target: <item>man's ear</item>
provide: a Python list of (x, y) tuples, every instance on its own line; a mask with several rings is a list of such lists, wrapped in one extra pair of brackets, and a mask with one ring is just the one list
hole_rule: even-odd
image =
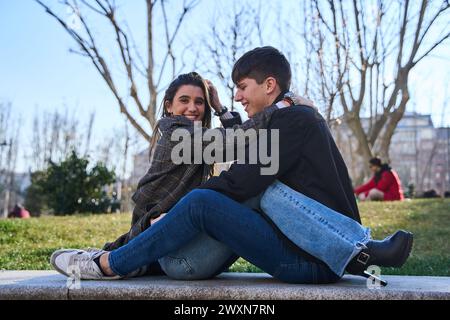
[(267, 94), (271, 94), (276, 90), (277, 86), (277, 80), (273, 77), (267, 77), (265, 81), (265, 86), (266, 92)]

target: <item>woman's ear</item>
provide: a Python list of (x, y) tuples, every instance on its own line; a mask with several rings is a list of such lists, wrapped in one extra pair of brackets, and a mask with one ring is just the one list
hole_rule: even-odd
[(171, 105), (170, 101), (166, 100), (164, 103), (164, 108), (165, 106), (166, 111), (168, 114), (172, 114), (172, 103)]

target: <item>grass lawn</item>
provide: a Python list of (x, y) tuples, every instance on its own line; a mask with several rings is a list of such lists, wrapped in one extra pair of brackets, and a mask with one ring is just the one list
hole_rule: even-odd
[[(130, 214), (103, 214), (101, 215), (81, 215), (61, 217), (48, 216), (23, 220), (0, 219), (0, 270), (39, 270), (52, 269), (48, 261), (52, 251), (61, 248), (74, 248), (101, 247), (106, 241), (110, 241), (128, 230), (130, 221)], [(405, 229), (413, 232), (415, 237), (412, 255), (404, 267), (400, 269), (394, 269), (386, 268), (382, 270), (383, 274), (450, 276), (450, 199), (426, 199), (401, 202), (383, 203), (359, 203), (363, 224), (371, 227), (373, 238), (381, 239), (398, 229)], [(231, 271), (244, 272), (256, 272), (261, 271), (241, 258), (232, 266)]]

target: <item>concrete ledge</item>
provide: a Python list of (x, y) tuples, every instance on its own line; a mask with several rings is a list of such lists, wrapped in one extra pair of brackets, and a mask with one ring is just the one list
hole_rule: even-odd
[(385, 276), (384, 278), (389, 282), (388, 286), (380, 289), (368, 289), (364, 277), (346, 276), (338, 284), (324, 285), (299, 285), (282, 283), (263, 273), (224, 273), (212, 280), (200, 281), (177, 281), (164, 277), (146, 277), (115, 281), (81, 281), (79, 289), (69, 289), (67, 285), (67, 278), (54, 271), (0, 271), (0, 299), (105, 299), (145, 299), (154, 300), (179, 299), (194, 300), (203, 299), (207, 300), (220, 299), (278, 299), (282, 300), (295, 299), (365, 299), (441, 299), (450, 300), (450, 277)]

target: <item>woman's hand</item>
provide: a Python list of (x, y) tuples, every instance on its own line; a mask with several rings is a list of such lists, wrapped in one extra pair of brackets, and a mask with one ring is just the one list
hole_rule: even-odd
[(211, 106), (216, 112), (220, 112), (222, 108), (222, 105), (220, 101), (216, 87), (214, 86), (210, 80), (205, 79), (205, 81), (207, 84), (210, 97)]
[(167, 213), (164, 213), (160, 215), (160, 216), (156, 218), (151, 220), (151, 224), (153, 225), (154, 224), (158, 221), (162, 219), (166, 214)]
[(295, 94), (293, 100), (296, 105), (304, 105), (315, 108), (314, 102), (306, 98)]

